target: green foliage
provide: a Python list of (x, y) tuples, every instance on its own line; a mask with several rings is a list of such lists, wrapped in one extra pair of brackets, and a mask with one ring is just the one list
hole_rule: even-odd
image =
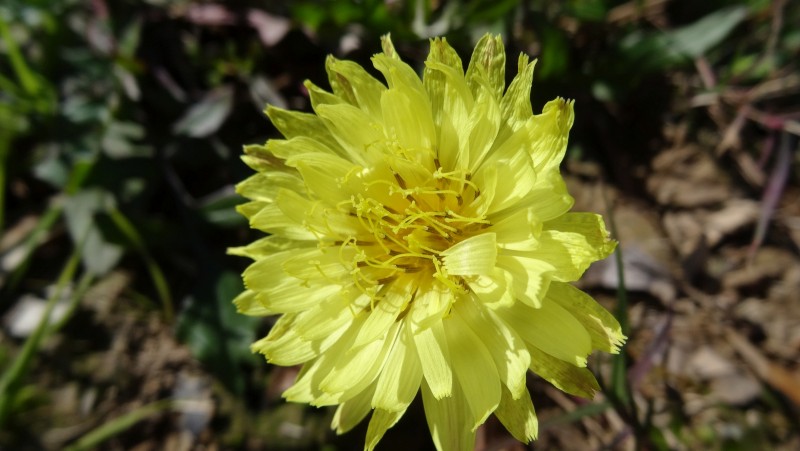
[(255, 355), (250, 352), (250, 345), (255, 339), (255, 329), (259, 319), (238, 314), (231, 306), (231, 301), (244, 289), (240, 277), (233, 272), (224, 271), (215, 279), (200, 282), (197, 286), (194, 294), (188, 299), (187, 306), (178, 324), (178, 336), (188, 345), (195, 355), (209, 367), (226, 387), (236, 394), (242, 394), (245, 387), (244, 366), (257, 362)]
[[(643, 157), (651, 141), (670, 102), (680, 99), (668, 77), (693, 72), (696, 59), (703, 59), (716, 70), (718, 91), (732, 85), (755, 86), (777, 73), (795, 70), (800, 44), (800, 7), (786, 6), (781, 27), (774, 30), (769, 0), (689, 2), (669, 2), (661, 23), (648, 19), (650, 2), (614, 0), (573, 0), (562, 2), (525, 2), (520, 0), (296, 1), (218, 3), (230, 16), (189, 14), (209, 2), (84, 2), (76, 0), (11, 0), (0, 5), (0, 234), (14, 231), (28, 217), (36, 222), (16, 241), (20, 257), (0, 272), (0, 311), (6, 312), (16, 298), (39, 287), (58, 272), (57, 264), (71, 254), (80, 264), (63, 283), (82, 282), (120, 268), (137, 275), (130, 293), (141, 293), (226, 390), (239, 394), (253, 390), (252, 367), (262, 364), (248, 349), (262, 321), (238, 315), (230, 301), (242, 289), (238, 275), (247, 263), (225, 256), (225, 248), (251, 242), (254, 235), (233, 208), (242, 201), (232, 187), (249, 172), (239, 160), (241, 144), (262, 142), (276, 134), (262, 114), (263, 102), (309, 109), (303, 78), (325, 86), (324, 57), (337, 49), (343, 36), (353, 37), (360, 47), (345, 56), (369, 67), (368, 57), (379, 50), (377, 37), (389, 31), (403, 56), (421, 67), (426, 38), (443, 34), (463, 54), (485, 30), (503, 33), (509, 53), (507, 76), (516, 73), (516, 53), (525, 52), (537, 58), (534, 109), (557, 94), (577, 99), (578, 114), (570, 143), (585, 156), (598, 158), (607, 166), (611, 180), (622, 185), (633, 171), (624, 161)], [(42, 398), (32, 370), (43, 340), (54, 331), (43, 328), (41, 334), (17, 346), (10, 340), (0, 346), (3, 380), (0, 386), (0, 421), (30, 412)], [(590, 404), (561, 421), (575, 421), (615, 407), (632, 426), (645, 447), (664, 448), (664, 436), (644, 419), (639, 424), (626, 374), (630, 362), (624, 354), (612, 363), (612, 376), (607, 385), (609, 403)], [(263, 11), (289, 24), (289, 33), (266, 45), (249, 13)], [(690, 443), (691, 437), (676, 410), (674, 435)], [(92, 440), (122, 433), (132, 422), (103, 429)], [(764, 443), (756, 430), (747, 432), (749, 443)], [(621, 289), (620, 303), (624, 312), (627, 301)]]
[(620, 43), (620, 49), (629, 67), (635, 67), (642, 71), (654, 71), (663, 70), (692, 60), (706, 54), (732, 32), (747, 16), (747, 8), (739, 6), (735, 6), (716, 11), (689, 25), (666, 32), (642, 32), (638, 30), (629, 33)]
[(174, 407), (179, 403), (171, 400), (162, 400), (143, 406), (115, 419), (109, 421), (85, 435), (79, 440), (68, 447), (65, 451), (86, 451), (95, 449), (103, 442), (125, 431), (144, 419)]

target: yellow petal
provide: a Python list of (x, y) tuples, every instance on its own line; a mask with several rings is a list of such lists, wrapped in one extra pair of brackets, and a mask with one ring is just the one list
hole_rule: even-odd
[(310, 208), (311, 202), (296, 192), (283, 189), (279, 190), (274, 203), (265, 205), (259, 212), (250, 219), (250, 226), (257, 229), (289, 239), (307, 241), (316, 241), (317, 237), (303, 225), (306, 212), (305, 208)]
[(304, 181), (310, 195), (317, 199), (321, 199), (329, 204), (334, 206), (343, 201), (349, 200), (353, 193), (345, 188), (343, 181), (347, 175), (353, 170), (354, 166), (347, 161), (334, 156), (323, 156), (326, 158), (304, 158), (299, 161), (296, 166)]
[(294, 320), (294, 316), (284, 314), (273, 326), (269, 334), (251, 345), (251, 350), (265, 355), (269, 362), (277, 365), (290, 366), (306, 362), (316, 357), (336, 343), (339, 338), (346, 332), (347, 327), (343, 326), (335, 329), (323, 339), (318, 341), (310, 341), (300, 337), (292, 327)]
[(399, 59), (399, 55), (397, 53), (391, 40), (390, 34), (386, 34), (381, 36), (381, 42), (383, 53), (388, 56), (392, 58)]
[(382, 72), (390, 89), (382, 94), (381, 103), (384, 123), (389, 137), (397, 137), (400, 144), (410, 149), (420, 148), (429, 149), (435, 141), (436, 137), (433, 115), (429, 98), (420, 79), (414, 70), (407, 64), (398, 59), (379, 54), (372, 58), (374, 67)]
[(465, 130), (469, 130), (469, 115), (473, 108), (474, 100), (464, 77), (462, 70), (441, 62), (428, 60), (425, 68), (441, 73), (444, 77), (442, 103), (438, 121), (440, 128), (439, 159), (444, 171), (451, 171), (457, 168), (466, 169), (469, 164), (469, 155), (462, 152), (469, 147), (459, 143), (463, 140), (467, 140), (469, 136), (463, 136)]
[(421, 365), (409, 326), (405, 324), (400, 330), (386, 363), (378, 379), (372, 403), (375, 408), (393, 412), (404, 411), (413, 400), (419, 388), (423, 373)]
[(487, 232), (491, 232), (497, 235), (498, 243), (498, 247), (505, 249), (516, 250), (534, 250), (538, 245), (538, 238), (542, 229), (542, 223), (538, 220), (535, 209), (530, 207), (514, 210), (503, 216), (498, 215), (496, 220), (493, 221), (491, 226), (486, 229)]
[(511, 274), (499, 267), (495, 267), (490, 275), (484, 275), (466, 279), (470, 289), (484, 306), (491, 308), (508, 307), (515, 301), (515, 297), (513, 287), (513, 280)]
[(421, 278), (421, 280), (413, 302), (411, 304), (410, 320), (409, 324), (415, 334), (420, 330), (426, 329), (442, 318), (449, 309), (455, 300), (453, 293), (450, 289), (437, 280), (432, 278)]
[(368, 426), (364, 449), (369, 451), (373, 450), (388, 429), (396, 424), (405, 412), (405, 409), (398, 411), (389, 411), (381, 409), (376, 409), (373, 413)]
[(257, 213), (250, 219), (250, 227), (288, 239), (302, 241), (316, 241), (316, 236), (293, 219), (286, 216), (279, 206), (275, 204), (267, 204)]
[(515, 158), (526, 159), (530, 160), (530, 151), (532, 144), (532, 139), (530, 131), (530, 119), (525, 125), (514, 132), (506, 135), (502, 137), (498, 135), (493, 141), (489, 156), (485, 159), (472, 171), (475, 172), (483, 165), (490, 164), (494, 164), (498, 161), (502, 161), (511, 160)]
[(555, 269), (552, 273), (553, 280), (565, 282), (578, 280), (591, 263), (597, 260), (596, 255), (596, 249), (589, 244), (582, 235), (573, 233), (550, 230), (544, 230), (540, 236), (539, 245), (535, 251), (525, 252), (529, 257), (537, 259), (552, 265)]
[(365, 111), (371, 116), (381, 119), (380, 96), (386, 88), (382, 83), (373, 77), (360, 65), (350, 61), (338, 60), (330, 55), (326, 60), (326, 70), (328, 74), (329, 81), (334, 93), (349, 103), (360, 108)]
[(493, 98), (500, 99), (505, 88), (505, 64), (506, 58), (505, 51), (501, 35), (493, 36), (487, 33), (478, 41), (476, 45), (470, 60), (469, 66), (466, 72), (466, 78), (473, 93), (477, 98), (477, 93), (480, 85), (484, 83), (475, 79), (481, 78), (486, 79), (485, 83), (491, 88)]
[(493, 233), (482, 233), (462, 241), (442, 252), (444, 267), (449, 275), (486, 275), (490, 274), (495, 265), (497, 257), (497, 250), (496, 235)]
[(251, 290), (245, 290), (234, 299), (233, 302), (236, 307), (238, 312), (245, 315), (254, 316), (267, 316), (277, 313), (264, 307), (264, 306), (257, 298), (257, 293)]
[(504, 251), (497, 257), (497, 265), (511, 274), (513, 282), (514, 293), (519, 300), (531, 307), (539, 308), (550, 282), (550, 274), (554, 270), (553, 266), (545, 262), (535, 259), (506, 254), (508, 251)]
[(455, 306), (453, 314), (445, 320), (445, 330), (453, 371), (465, 397), (474, 422), (471, 426), (473, 430), (480, 426), (496, 408), (500, 400), (500, 381), (495, 363), (490, 353), (483, 342), (467, 324), (458, 312), (459, 301)]
[(322, 201), (312, 200), (296, 192), (287, 190), (279, 190), (273, 206), (269, 205), (263, 208), (250, 222), (262, 230), (291, 239), (319, 241), (320, 237), (327, 237), (332, 241), (341, 241), (353, 237), (357, 238), (365, 234), (364, 230), (357, 219), (348, 214), (335, 209), (326, 207)]
[[(354, 393), (345, 399), (342, 392), (334, 393), (326, 392), (320, 388), (321, 381), (328, 376), (343, 354), (348, 351), (363, 322), (362, 318), (357, 317), (352, 321), (341, 327), (342, 332), (337, 335), (336, 341), (324, 351), (320, 353), (318, 358), (305, 364), (298, 375), (294, 384), (284, 392), (282, 396), (289, 401), (309, 403), (318, 406), (339, 404), (355, 397), (359, 393)], [(295, 332), (294, 328), (288, 332)]]
[[(520, 203), (529, 193), (535, 184), (536, 174), (527, 156), (521, 152), (516, 152), (509, 154), (503, 154), (496, 152), (489, 156), (486, 162), (475, 174), (475, 183), (482, 187), (491, 186), (491, 182), (487, 183), (486, 179), (492, 170), (496, 172), (496, 181), (492, 201), (486, 212), (490, 215), (495, 214)], [(481, 198), (487, 190), (483, 189)]]
[(312, 107), (315, 111), (319, 105), (333, 105), (346, 102), (342, 98), (319, 87), (309, 80), (307, 80), (303, 83), (309, 94)]
[(387, 139), (397, 142), (404, 149), (414, 150), (431, 149), (436, 139), (433, 121), (430, 112), (430, 107), (427, 103), (413, 97), (413, 93), (396, 88), (392, 88), (384, 92), (381, 98), (382, 111), (384, 120), (385, 135)]
[(246, 217), (250, 222), (252, 228), (252, 218), (263, 210), (270, 203), (261, 201), (250, 201), (236, 206), (236, 211), (240, 214)]
[(280, 162), (275, 160), (272, 154), (268, 150), (266, 145), (251, 144), (243, 146), (243, 154), (241, 158), (244, 163), (257, 172), (272, 171), (277, 170), (280, 166)]
[[(496, 196), (499, 179), (497, 166), (492, 164), (484, 164), (478, 171), (473, 180), (480, 189), (480, 195), (475, 198), (466, 210), (476, 217), (486, 217), (489, 210), (494, 203)], [(494, 223), (491, 216), (488, 216), (489, 221)]]
[(341, 394), (332, 395), (323, 392), (318, 388), (319, 379), (324, 372), (321, 367), (325, 360), (324, 355), (316, 359), (303, 365), (293, 385), (282, 393), (282, 397), (291, 402), (308, 403), (316, 406), (340, 404), (349, 400), (341, 400)]
[(335, 413), (331, 425), (338, 435), (348, 432), (362, 421), (372, 409), (370, 401), (374, 393), (376, 384), (372, 383), (369, 387), (350, 399), (340, 404)]
[[(334, 343), (314, 361), (304, 366), (294, 385), (285, 391), (283, 395), (286, 399), (295, 402), (305, 402), (317, 406), (334, 405), (351, 399), (367, 388), (374, 379), (375, 371), (370, 374), (369, 368), (363, 370), (353, 377), (358, 379), (346, 381), (347, 386), (346, 390), (332, 390), (328, 387), (323, 387), (323, 382), (330, 378), (332, 373), (338, 368), (348, 363), (360, 350), (352, 350), (352, 344), (363, 323), (363, 317), (355, 317), (353, 321), (343, 326), (344, 332), (339, 335)], [(337, 377), (336, 384), (342, 381)], [(374, 351), (371, 347), (367, 352)]]
[(590, 335), (593, 349), (616, 354), (626, 339), (616, 318), (590, 296), (577, 288), (567, 283), (553, 282), (548, 290), (546, 299), (559, 304), (571, 313), (584, 327)]
[(318, 239), (324, 237), (328, 239), (328, 243), (349, 241), (354, 239), (368, 242), (374, 239), (374, 235), (370, 231), (365, 229), (363, 225), (358, 218), (346, 212), (333, 208), (327, 207), (324, 202), (316, 201), (303, 219), (304, 227)]
[(362, 294), (358, 289), (349, 288), (322, 300), (308, 310), (299, 314), (293, 328), (298, 335), (308, 340), (321, 340), (328, 334), (344, 325), (353, 322), (358, 318), (359, 329), (364, 320), (357, 315), (368, 303), (367, 296)]
[(500, 404), (495, 412), (496, 416), (509, 432), (518, 440), (524, 443), (528, 443), (536, 438), (538, 433), (538, 421), (531, 398), (530, 394), (526, 388), (521, 396), (514, 398), (508, 390), (504, 389), (502, 395)]
[(545, 261), (557, 268), (553, 274), (554, 280), (563, 281), (573, 281), (579, 279), (590, 264), (608, 256), (615, 247), (616, 243), (608, 239), (608, 234), (605, 229), (602, 218), (598, 215), (590, 213), (567, 213), (561, 217), (546, 223), (540, 237), (540, 245), (536, 250), (529, 253), (531, 257)]
[(514, 398), (521, 396), (526, 386), (526, 376), (530, 362), (530, 357), (524, 342), (516, 332), (490, 310), (482, 306), (479, 301), (471, 297), (466, 297), (456, 304), (453, 311), (462, 316), (464, 321), (486, 347), (494, 362), (500, 379), (511, 392)]
[(561, 306), (553, 302), (544, 302), (540, 308), (535, 309), (523, 304), (518, 303), (510, 308), (496, 311), (507, 324), (512, 328), (528, 343), (557, 358), (581, 367), (586, 366), (586, 357), (591, 351), (591, 340), (588, 333), (581, 323)]
[(359, 346), (376, 339), (384, 333), (397, 319), (401, 312), (405, 310), (412, 298), (414, 292), (416, 288), (417, 278), (413, 276), (406, 276), (394, 281), (379, 292), (379, 299), (372, 302), (374, 306), (370, 311), (364, 325), (355, 341), (354, 346)]
[(346, 284), (351, 282), (352, 261), (355, 250), (351, 248), (323, 248), (312, 250), (289, 258), (281, 264), (284, 274), (309, 282), (319, 282), (331, 284)]
[(617, 243), (609, 238), (609, 234), (605, 227), (602, 216), (593, 213), (581, 212), (571, 212), (549, 221), (545, 224), (545, 229), (574, 233), (582, 235), (590, 246), (595, 249), (595, 256), (597, 260), (605, 258), (613, 252)]
[(458, 167), (466, 167), (468, 160), (465, 156), (460, 156), (461, 136), (460, 137), (461, 130), (457, 128), (460, 124), (460, 119), (454, 118), (454, 114), (450, 110), (441, 112), (441, 122), (438, 131), (438, 143), (437, 147), (438, 153), (438, 159), (442, 168), (446, 171), (452, 170)]
[(346, 393), (344, 397), (349, 397), (363, 390), (374, 381), (386, 362), (386, 358), (399, 330), (399, 323), (396, 323), (387, 329), (383, 337), (377, 339), (360, 347), (353, 347), (337, 356), (337, 362), (320, 383), (320, 389), (330, 393)]
[(245, 286), (250, 290), (259, 291), (270, 289), (282, 283), (285, 276), (278, 268), (286, 261), (291, 258), (311, 255), (317, 250), (312, 248), (300, 248), (275, 253), (258, 260), (253, 263), (244, 271), (243, 276)]
[(332, 149), (339, 148), (338, 143), (320, 118), (313, 114), (286, 110), (270, 105), (266, 108), (265, 112), (273, 124), (285, 138), (290, 139), (296, 137), (306, 137), (317, 141)]
[(271, 235), (256, 240), (245, 246), (227, 248), (227, 254), (246, 257), (256, 260), (267, 256), (277, 252), (287, 250), (294, 247), (300, 247), (301, 244), (275, 235)]
[[(398, 88), (411, 93), (415, 93), (426, 99), (428, 99), (421, 80), (413, 68), (398, 58), (394, 58), (383, 54), (377, 54), (372, 57), (373, 66), (382, 73), (387, 81), (389, 89)], [(426, 105), (429, 112), (431, 107)]]
[(574, 205), (574, 199), (568, 193), (563, 179), (557, 169), (556, 169), (537, 174), (537, 179), (525, 199), (518, 204), (518, 208), (531, 208), (535, 211), (538, 221), (543, 222), (559, 217), (569, 210)]
[(293, 167), (296, 162), (312, 158), (317, 155), (340, 156), (344, 153), (337, 143), (332, 147), (328, 144), (319, 141), (305, 136), (298, 136), (287, 140), (271, 140), (267, 143), (266, 148), (267, 152), (273, 156), (282, 160), (292, 160), (286, 165)]
[(421, 388), (422, 397), (427, 423), (434, 443), (438, 451), (473, 451), (475, 444), (475, 432), (471, 426), (474, 422), (466, 402), (465, 396), (457, 385), (454, 388), (454, 392), (451, 396), (443, 398), (436, 397), (427, 383), (423, 381)]
[(539, 349), (535, 346), (529, 346), (528, 349), (531, 356), (531, 370), (552, 384), (557, 388), (565, 392), (573, 395), (591, 399), (600, 388), (592, 372), (585, 368), (576, 366), (570, 363), (555, 357)]
[(326, 299), (339, 294), (341, 287), (333, 284), (320, 284), (310, 285), (306, 282), (300, 279), (284, 277), (282, 281), (277, 285), (261, 290), (258, 294), (258, 301), (265, 308), (272, 312), (286, 313), (297, 312), (307, 310), (317, 305)]
[(358, 108), (348, 104), (340, 104), (336, 105), (320, 105), (317, 112), (319, 117), (336, 140), (349, 160), (357, 164), (366, 165), (366, 158), (370, 148), (384, 141), (383, 125)]
[(246, 198), (266, 202), (274, 202), (279, 189), (288, 189), (294, 191), (300, 192), (304, 190), (303, 180), (295, 175), (283, 172), (276, 172), (265, 172), (256, 174), (236, 185), (236, 192)]
[(533, 74), (536, 61), (530, 62), (528, 55), (520, 54), (518, 61), (518, 73), (512, 81), (507, 90), (501, 102), (501, 109), (503, 120), (503, 125), (499, 133), (499, 139), (503, 140), (512, 133), (524, 125), (533, 114), (530, 99)]
[(447, 397), (453, 393), (453, 372), (451, 368), (451, 358), (441, 319), (429, 327), (421, 330), (414, 334), (414, 340), (422, 368), (426, 385), (436, 399)]
[(544, 108), (542, 114), (534, 116), (531, 129), (532, 143), (531, 156), (536, 172), (540, 173), (558, 167), (562, 160), (566, 151), (569, 132), (574, 122), (574, 101), (568, 101), (560, 97), (547, 103)]
[(499, 106), (497, 100), (488, 88), (481, 86), (478, 90), (475, 103), (469, 118), (468, 133), (468, 140), (461, 140), (462, 146), (468, 146), (469, 149), (462, 148), (460, 152), (465, 152), (469, 157), (467, 166), (471, 172), (474, 172), (480, 165), (494, 144), (500, 125), (501, 119)]
[(432, 169), (434, 164), (433, 159), (434, 155), (430, 152), (424, 149), (407, 149), (402, 157), (388, 156), (387, 159), (392, 171), (392, 178), (401, 178), (406, 186), (425, 186), (433, 182)]
[(431, 101), (434, 122), (437, 127), (441, 127), (442, 121), (442, 113), (444, 106), (447, 80), (445, 74), (439, 70), (432, 69), (429, 65), (438, 64), (451, 68), (463, 78), (463, 69), (461, 60), (457, 53), (447, 42), (445, 38), (435, 38), (430, 40), (430, 51), (427, 58), (423, 76), (423, 85)]

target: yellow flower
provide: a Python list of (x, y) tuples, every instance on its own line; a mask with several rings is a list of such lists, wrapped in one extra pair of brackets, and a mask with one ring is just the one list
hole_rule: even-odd
[(283, 394), (286, 399), (318, 406), (339, 405), (332, 424), (339, 434), (351, 429), (371, 412), (365, 448), (372, 450), (388, 428), (397, 422), (420, 390), (432, 438), (439, 450), (473, 450), (476, 429), (493, 412), (517, 440), (528, 442), (537, 436), (537, 420), (525, 380), (529, 369), (567, 393), (590, 398), (599, 386), (586, 367), (586, 356), (595, 350), (617, 353), (625, 339), (616, 320), (589, 296), (571, 285), (591, 263), (608, 256), (614, 248), (599, 215), (567, 212), (573, 204), (559, 172), (573, 118), (573, 102), (558, 98), (548, 103), (540, 115), (532, 114), (530, 93), (534, 63), (522, 54), (518, 60), (519, 72), (505, 92), (505, 54), (501, 38), (487, 35), (479, 41), (465, 74), (459, 57), (444, 39), (433, 39), (422, 79), (398, 57), (388, 36), (383, 39), (383, 52), (371, 59), (388, 87), (354, 63), (328, 58), (326, 67), (333, 93), (306, 82), (314, 115), (268, 107), (266, 113), (285, 139), (245, 147), (244, 161), (258, 173), (238, 185), (238, 192), (250, 200), (238, 209), (266, 237), (230, 252), (254, 259), (243, 275), (247, 290), (234, 301), (240, 312), (251, 316), (281, 315), (267, 336), (251, 346), (276, 365), (303, 365), (295, 384)]

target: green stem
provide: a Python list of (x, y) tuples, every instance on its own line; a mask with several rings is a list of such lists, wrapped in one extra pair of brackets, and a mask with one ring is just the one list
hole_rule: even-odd
[(144, 262), (156, 290), (161, 301), (164, 312), (164, 316), (168, 323), (172, 323), (174, 318), (174, 309), (169, 287), (163, 272), (155, 260), (148, 251), (143, 239), (133, 225), (122, 212), (115, 208), (111, 208), (108, 212), (112, 220), (117, 227), (140, 254)]
[(540, 421), (539, 426), (539, 431), (540, 433), (545, 430), (559, 425), (573, 423), (587, 417), (594, 416), (604, 412), (613, 406), (607, 401), (603, 402), (591, 403), (578, 407), (564, 414), (548, 419)]
[(29, 68), (24, 58), (11, 34), (9, 27), (1, 15), (0, 18), (0, 37), (6, 42), (6, 53), (15, 72), (18, 79), (26, 93), (33, 95), (37, 94), (40, 90), (40, 86), (32, 72)]
[(95, 279), (95, 275), (92, 273), (87, 271), (82, 276), (69, 300), (67, 310), (57, 323), (48, 328), (47, 335), (52, 335), (57, 332), (67, 323), (74, 313), (77, 307), (92, 283)]
[(74, 443), (66, 448), (65, 451), (83, 451), (95, 449), (103, 442), (123, 432), (133, 426), (140, 421), (158, 413), (174, 408), (180, 402), (169, 399), (154, 402), (140, 407), (111, 421), (105, 423), (86, 434)]
[(0, 131), (0, 233), (4, 230), (5, 220), (5, 193), (7, 169), (8, 151), (11, 140), (12, 133), (9, 133), (4, 131)]
[(42, 241), (61, 215), (63, 207), (58, 197), (52, 201), (34, 229), (28, 236), (24, 244), (24, 255), (21, 263), (14, 271), (9, 279), (8, 287), (13, 290), (21, 280), (25, 273), (30, 262), (31, 257), (35, 249)]
[[(626, 418), (639, 438), (641, 430), (639, 423), (637, 409), (632, 397), (631, 390), (627, 376), (628, 359), (624, 350), (618, 354), (612, 357), (612, 368), (610, 393), (607, 393), (619, 412)], [(614, 253), (618, 279), (617, 288), (617, 303), (615, 311), (615, 316), (620, 324), (622, 333), (629, 337), (630, 333), (630, 327), (628, 311), (629, 302), (626, 287), (624, 269), (624, 262), (622, 246), (618, 245)], [(603, 189), (603, 195), (611, 233), (615, 239), (620, 240), (612, 208)]]
[(39, 348), (48, 328), (49, 320), (53, 309), (60, 299), (63, 292), (68, 283), (72, 280), (79, 266), (81, 254), (81, 246), (77, 246), (73, 252), (60, 274), (53, 292), (47, 302), (45, 310), (34, 332), (27, 338), (19, 355), (15, 358), (10, 367), (5, 370), (0, 381), (0, 428), (4, 425), (7, 418), (19, 385), (22, 379), (27, 373), (35, 354)]

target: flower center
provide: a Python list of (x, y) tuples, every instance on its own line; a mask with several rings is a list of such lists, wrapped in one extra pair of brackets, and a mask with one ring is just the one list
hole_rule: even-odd
[(379, 288), (405, 275), (412, 274), (436, 278), (453, 291), (464, 292), (467, 287), (461, 277), (448, 275), (440, 253), (489, 226), (489, 221), (476, 212), (476, 201), (480, 195), (480, 190), (470, 179), (470, 174), (464, 170), (445, 172), (434, 159), (434, 171), (427, 170), (424, 178), (417, 172), (402, 171), (395, 167), (388, 170), (385, 176), (372, 179), (365, 177), (362, 191), (346, 203), (349, 214), (357, 218), (365, 232), (360, 239), (351, 238), (341, 243), (342, 257), (352, 263), (355, 283), (371, 296), (376, 296)]

